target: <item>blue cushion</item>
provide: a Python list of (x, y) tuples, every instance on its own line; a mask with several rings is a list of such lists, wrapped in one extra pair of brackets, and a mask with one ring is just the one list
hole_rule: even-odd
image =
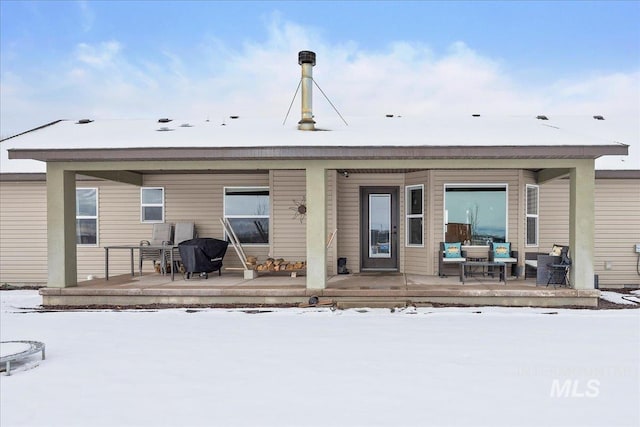
[(510, 258), (510, 243), (494, 243), (493, 246), (494, 255), (494, 259), (497, 258)]
[(445, 258), (460, 258), (461, 256), (461, 243), (457, 242), (459, 243), (444, 243), (444, 246)]

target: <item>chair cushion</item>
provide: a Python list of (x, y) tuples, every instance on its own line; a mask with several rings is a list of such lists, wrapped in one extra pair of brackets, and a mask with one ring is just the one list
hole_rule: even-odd
[(459, 242), (457, 243), (444, 243), (444, 257), (447, 258), (460, 258), (461, 256), (461, 243)]
[(465, 262), (466, 260), (467, 259), (462, 257), (452, 258), (453, 257), (446, 258), (447, 257), (443, 258), (443, 260), (444, 263), (448, 263)]
[(560, 256), (563, 248), (565, 246), (554, 244), (550, 253), (549, 254), (549, 255), (554, 256)]
[(496, 257), (495, 262), (508, 263), (516, 263), (518, 259), (514, 258), (508, 257), (506, 258), (497, 258)]
[(525, 265), (527, 265), (534, 268), (537, 268), (538, 263), (537, 260), (525, 260)]
[(510, 248), (510, 243), (493, 243), (494, 259), (503, 258), (510, 258), (511, 253)]

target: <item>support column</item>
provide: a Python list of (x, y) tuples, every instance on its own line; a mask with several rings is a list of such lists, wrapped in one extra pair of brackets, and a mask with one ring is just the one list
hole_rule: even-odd
[(327, 190), (326, 171), (324, 167), (316, 166), (311, 166), (306, 169), (306, 199), (307, 205), (306, 228), (307, 262), (307, 270), (306, 285), (307, 289), (324, 289), (326, 286), (326, 266), (327, 260), (326, 249), (327, 223), (326, 219), (327, 201)]
[(572, 260), (572, 265), (570, 279), (572, 287), (576, 289), (594, 289), (594, 268), (593, 264), (594, 256), (595, 217), (594, 206), (595, 181), (594, 160), (581, 160), (580, 165), (570, 170), (570, 208), (569, 235), (570, 253)]
[(76, 210), (76, 193), (75, 172), (64, 170), (53, 163), (47, 163), (47, 218), (48, 270), (48, 287), (72, 287), (77, 285), (76, 236), (75, 214)]

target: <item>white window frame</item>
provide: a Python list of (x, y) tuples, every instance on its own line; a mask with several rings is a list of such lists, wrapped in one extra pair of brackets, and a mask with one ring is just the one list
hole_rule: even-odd
[[(140, 192), (140, 223), (165, 223), (165, 191), (164, 187), (141, 187)], [(162, 203), (143, 203), (143, 192), (146, 190), (162, 190)], [(161, 220), (145, 220), (144, 215), (144, 207), (162, 207), (162, 216)]]
[[(540, 222), (539, 220), (540, 206), (539, 202), (540, 190), (540, 186), (532, 184), (526, 184), (525, 197), (525, 247), (539, 247), (539, 226)], [(536, 188), (536, 202), (537, 214), (530, 214), (528, 210), (529, 204), (529, 191), (530, 187), (531, 189)], [(536, 218), (535, 235), (535, 243), (529, 243), (528, 226), (528, 218)]]
[[(505, 241), (510, 243), (509, 236), (509, 187), (507, 183), (445, 183), (443, 187), (443, 217), (442, 240), (444, 243), (446, 234), (446, 227), (448, 223), (448, 213), (446, 207), (446, 196), (447, 188), (465, 188), (469, 187), (490, 188), (505, 188)], [(479, 246), (477, 244), (476, 247), (488, 247), (485, 245)]]
[[(259, 185), (255, 186), (227, 186), (223, 187), (223, 216), (225, 219), (230, 218), (267, 218), (270, 224), (269, 231), (268, 242), (264, 243), (242, 243), (241, 241), (242, 246), (251, 247), (262, 247), (269, 246), (272, 238), (271, 225), (271, 215), (272, 203), (271, 190), (269, 186), (264, 186)], [(248, 189), (261, 190), (266, 190), (269, 194), (269, 209), (266, 215), (226, 215), (226, 200), (227, 190), (250, 190)], [(226, 231), (224, 233), (224, 239), (228, 239)]]
[(96, 224), (96, 243), (77, 243), (77, 233), (76, 236), (76, 245), (86, 247), (99, 247), (100, 239), (99, 216), (99, 189), (96, 187), (76, 187), (76, 206), (77, 204), (77, 190), (95, 190), (96, 207), (95, 212), (96, 212), (95, 216), (83, 215), (76, 215), (76, 220), (81, 219), (94, 219)]
[[(418, 184), (416, 185), (411, 185), (405, 186), (405, 247), (415, 247), (419, 248), (424, 247), (424, 215), (425, 207), (424, 188), (424, 184)], [(410, 220), (415, 218), (421, 218), (421, 227), (422, 231), (421, 236), (421, 244), (410, 243)], [(422, 205), (420, 214), (410, 214), (410, 195), (411, 191), (416, 189), (420, 189), (422, 194)]]

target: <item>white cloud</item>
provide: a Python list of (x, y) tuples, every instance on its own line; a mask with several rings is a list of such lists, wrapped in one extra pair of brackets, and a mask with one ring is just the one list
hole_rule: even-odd
[(89, 32), (92, 28), (95, 20), (95, 16), (93, 11), (90, 7), (88, 1), (81, 0), (77, 2), (80, 10), (81, 24), (84, 32)]
[(98, 68), (103, 68), (108, 66), (115, 65), (114, 62), (121, 50), (121, 45), (116, 41), (108, 41), (95, 46), (84, 43), (79, 44), (76, 49), (76, 57), (78, 61)]
[[(510, 75), (502, 59), (485, 57), (461, 41), (453, 43), (443, 54), (436, 54), (425, 44), (397, 40), (375, 51), (363, 50), (353, 41), (335, 44), (325, 40), (320, 30), (305, 28), (273, 16), (268, 24), (268, 37), (261, 41), (248, 41), (238, 50), (232, 50), (220, 40), (210, 37), (203, 41), (195, 54), (164, 50), (153, 56), (130, 51), (115, 39), (96, 44), (81, 43), (74, 48), (72, 57), (51, 65), (47, 72), (4, 73), (2, 77), (2, 135), (6, 136), (59, 118), (121, 118), (169, 116), (194, 119), (217, 118), (232, 114), (268, 116), (283, 119), (300, 78), (297, 54), (299, 50), (313, 50), (318, 54), (313, 76), (344, 116), (385, 114), (420, 115), (436, 113), (529, 114), (640, 114), (640, 72), (589, 75), (587, 69), (582, 76), (533, 86)], [(319, 125), (324, 115), (336, 115), (317, 90), (314, 94), (314, 108)], [(298, 120), (298, 98), (290, 116), (289, 121)]]

